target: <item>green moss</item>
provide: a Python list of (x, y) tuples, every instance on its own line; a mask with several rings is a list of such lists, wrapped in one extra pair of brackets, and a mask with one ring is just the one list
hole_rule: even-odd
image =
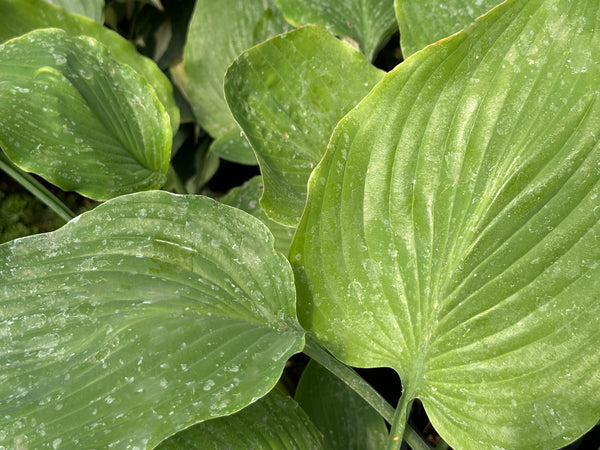
[(0, 242), (2, 243), (20, 237), (43, 232), (51, 231), (63, 225), (64, 221), (57, 216), (38, 200), (31, 195), (25, 192), (19, 192), (8, 194), (0, 191)]

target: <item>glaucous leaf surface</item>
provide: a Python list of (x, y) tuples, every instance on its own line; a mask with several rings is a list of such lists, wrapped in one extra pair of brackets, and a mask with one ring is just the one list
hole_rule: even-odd
[(1, 0), (0, 29), (0, 43), (19, 36), (36, 29), (53, 27), (63, 29), (69, 34), (74, 36), (85, 35), (96, 39), (106, 46), (114, 59), (122, 64), (127, 64), (137, 71), (152, 88), (169, 114), (171, 126), (174, 135), (179, 126), (179, 112), (173, 96), (173, 88), (170, 82), (153, 61), (139, 54), (133, 45), (115, 32), (81, 15), (70, 14), (63, 9), (47, 3), (42, 0)]
[(102, 0), (44, 0), (45, 2), (56, 5), (71, 13), (80, 14), (89, 18), (100, 24), (104, 23), (104, 13), (103, 11), (105, 2)]
[(197, 120), (216, 139), (237, 126), (224, 99), (223, 80), (228, 67), (238, 55), (247, 49), (271, 37), (287, 30), (289, 26), (275, 5), (274, 0), (226, 0), (217, 2), (213, 0), (198, 0), (193, 13), (184, 50), (185, 90), (189, 98)]
[(100, 42), (88, 36), (74, 37), (59, 29), (42, 29), (0, 44), (0, 144), (10, 159), (23, 169), (40, 175), (65, 190), (72, 190), (97, 200), (105, 200), (122, 194), (161, 187), (164, 183), (169, 163), (172, 136), (168, 115), (152, 88), (129, 66), (115, 61)]
[(563, 0), (515, 0), (504, 3), (469, 30), (425, 49), (396, 68), (337, 126), (325, 157), (311, 178), (308, 203), (289, 255), (297, 276), (300, 322), (345, 363), (365, 367), (390, 366), (400, 374), (407, 398), (420, 397), (435, 428), (451, 446), (461, 448), (561, 448), (597, 423), (600, 416), (600, 169), (600, 103), (597, 96), (600, 73), (600, 3)]
[(241, 186), (234, 188), (225, 196), (221, 200), (221, 202), (245, 211), (261, 220), (269, 229), (273, 234), (275, 238), (275, 249), (283, 254), (287, 256), (292, 241), (295, 228), (282, 225), (270, 219), (261, 207), (259, 201), (264, 189), (261, 175), (252, 178)]
[(300, 26), (310, 24), (323, 26), (335, 34), (347, 39), (363, 52), (370, 60), (374, 59), (380, 47), (391, 35), (397, 28), (393, 0), (306, 0), (301, 2), (294, 0), (275, 0), (278, 6), (288, 21), (295, 26)]
[(183, 431), (161, 443), (156, 450), (173, 450), (184, 449), (188, 450), (223, 449), (237, 450), (258, 449), (299, 449), (314, 450), (323, 448), (323, 440), (322, 435), (305, 413), (293, 399), (274, 389), (267, 395), (251, 405), (233, 415), (209, 420)]
[(471, 25), (477, 18), (502, 2), (500, 0), (395, 0), (396, 15), (401, 33), (401, 47), (405, 59), (426, 46), (451, 35)]
[(364, 56), (320, 27), (307, 26), (273, 38), (249, 50), (238, 57), (228, 70), (225, 81), (225, 94), (232, 112), (254, 149), (261, 168), (265, 189), (260, 204), (271, 218), (285, 225), (294, 226), (298, 223), (305, 203), (307, 181), (313, 169), (323, 156), (330, 136), (337, 122), (364, 97), (383, 76), (384, 72), (371, 65)]
[(257, 160), (253, 150), (250, 144), (238, 126), (236, 126), (218, 138), (213, 141), (210, 148), (210, 152), (226, 160), (235, 162), (240, 164), (251, 165), (257, 165)]
[(75, 448), (150, 448), (177, 432), (203, 420), (234, 413), (267, 393), (276, 383), (289, 356), (303, 349), (303, 333), (295, 317), (293, 273), (286, 259), (273, 250), (273, 237), (260, 221), (243, 212), (201, 196), (179, 196), (160, 191), (131, 194), (106, 202), (54, 232), (21, 239), (0, 246), (0, 428), (4, 445), (10, 448), (40, 448), (44, 446)]
[(370, 405), (338, 378), (314, 361), (310, 361), (302, 373), (295, 395), (295, 399), (324, 436), (325, 448), (332, 450), (378, 450), (384, 448), (388, 432), (384, 420)]

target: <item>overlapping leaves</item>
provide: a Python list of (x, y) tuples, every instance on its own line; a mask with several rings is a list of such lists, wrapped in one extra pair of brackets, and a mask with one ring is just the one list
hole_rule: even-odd
[(228, 67), (239, 54), (254, 45), (284, 31), (289, 27), (272, 0), (231, 0), (216, 2), (212, 0), (197, 0), (190, 24), (184, 55), (185, 78), (183, 81), (197, 120), (214, 138), (218, 138), (233, 129), (237, 130), (237, 126), (231, 115), (223, 94), (223, 78)]
[(225, 94), (233, 115), (242, 128), (256, 153), (261, 169), (265, 190), (261, 200), (262, 207), (271, 218), (286, 225), (296, 226), (304, 207), (307, 181), (313, 169), (324, 154), (328, 140), (334, 127), (341, 118), (362, 99), (383, 76), (383, 72), (371, 65), (361, 54), (320, 27), (308, 26), (280, 35), (249, 50), (238, 57), (228, 70), (225, 81)]
[(469, 30), (418, 53), (389, 74), (357, 108), (344, 118), (335, 130), (325, 158), (311, 178), (307, 208), (296, 234), (290, 255), (299, 283), (300, 321), (346, 363), (361, 366), (391, 366), (400, 373), (407, 397), (420, 397), (434, 426), (449, 443), (460, 448), (505, 447), (547, 448), (564, 446), (595, 424), (600, 416), (599, 294), (600, 290), (600, 106), (597, 87), (600, 74), (599, 3), (563, 0), (513, 0), (499, 6)]

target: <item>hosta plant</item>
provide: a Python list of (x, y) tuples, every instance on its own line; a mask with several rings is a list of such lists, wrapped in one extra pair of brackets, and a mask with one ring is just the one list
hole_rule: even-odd
[[(68, 1), (0, 0), (0, 167), (69, 222), (60, 229), (0, 244), (0, 448), (400, 448), (403, 439), (415, 450), (430, 446), (411, 424), (411, 406), (418, 399), (447, 448), (560, 448), (578, 439), (600, 420), (600, 3), (573, 0), (439, 1), (387, 0), (261, 1), (187, 2), (188, 14), (182, 20), (171, 2), (94, 2), (88, 19)], [(261, 173), (222, 196), (207, 188), (219, 157), (258, 168)], [(403, 392), (395, 409), (352, 368), (392, 368), (400, 377)], [(388, 72), (374, 65), (380, 50), (398, 27), (404, 59)], [(103, 203), (76, 217), (54, 196), (59, 187)], [(286, 367), (304, 367), (294, 355), (303, 352), (311, 358), (298, 383)], [(118, 27), (130, 20), (132, 44), (99, 22)], [(184, 152), (190, 153), (193, 169), (176, 163)]]

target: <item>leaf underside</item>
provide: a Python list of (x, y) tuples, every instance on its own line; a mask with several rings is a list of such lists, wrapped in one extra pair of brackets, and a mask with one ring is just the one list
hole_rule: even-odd
[(416, 54), (393, 71), (335, 129), (326, 156), (311, 178), (307, 206), (290, 251), (298, 285), (300, 322), (347, 364), (365, 367), (390, 366), (398, 371), (408, 396), (421, 398), (433, 425), (445, 440), (458, 448), (548, 448), (565, 446), (594, 425), (600, 417), (600, 263), (600, 105), (597, 88), (600, 75), (600, 4), (562, 0), (508, 0), (469, 29)]
[(50, 445), (82, 448), (151, 447), (179, 431), (201, 421), (234, 413), (268, 392), (275, 385), (289, 356), (303, 349), (303, 333), (296, 320), (292, 273), (287, 260), (273, 251), (273, 238), (264, 225), (246, 213), (200, 196), (182, 196), (156, 191), (128, 195), (106, 202), (54, 232), (21, 239), (0, 246), (0, 429), (4, 433), (3, 442), (11, 448), (37, 448)]

